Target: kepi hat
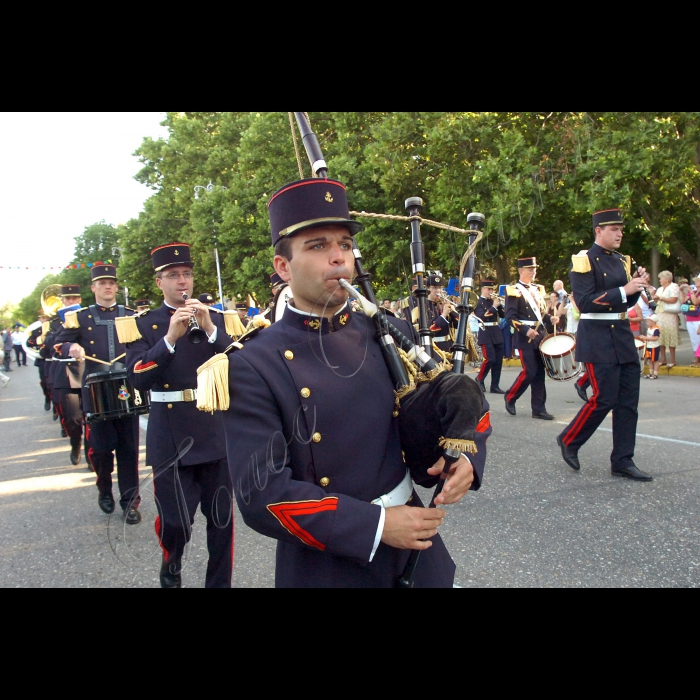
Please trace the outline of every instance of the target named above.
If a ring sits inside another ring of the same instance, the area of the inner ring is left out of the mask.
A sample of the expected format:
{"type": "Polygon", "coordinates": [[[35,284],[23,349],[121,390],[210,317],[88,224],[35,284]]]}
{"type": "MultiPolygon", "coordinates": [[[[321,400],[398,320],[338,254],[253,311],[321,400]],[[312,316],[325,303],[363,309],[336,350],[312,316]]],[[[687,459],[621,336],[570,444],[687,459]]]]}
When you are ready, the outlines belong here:
{"type": "Polygon", "coordinates": [[[61,288],[61,297],[70,296],[81,296],[81,289],[80,285],[63,285],[61,288]]]}
{"type": "Polygon", "coordinates": [[[518,269],[537,268],[538,266],[536,257],[529,257],[527,258],[523,258],[518,260],[518,269]]]}
{"type": "Polygon", "coordinates": [[[593,225],[594,229],[610,225],[624,225],[622,210],[618,208],[599,211],[593,214],[593,225]]]}
{"type": "Polygon", "coordinates": [[[116,281],[118,279],[116,266],[107,264],[107,265],[94,266],[91,270],[91,280],[94,282],[103,279],[112,279],[116,281]]]}
{"type": "Polygon", "coordinates": [[[189,244],[183,243],[172,243],[154,249],[151,253],[152,261],[155,272],[160,272],[171,267],[186,266],[194,269],[195,264],[191,259],[190,248],[189,244]]]}
{"type": "Polygon", "coordinates": [[[336,225],[346,227],[353,236],[363,230],[363,226],[356,221],[351,220],[346,188],[344,184],[335,180],[317,178],[298,181],[285,186],[270,199],[268,205],[271,227],[272,245],[274,246],[283,238],[290,237],[309,229],[336,225]]]}

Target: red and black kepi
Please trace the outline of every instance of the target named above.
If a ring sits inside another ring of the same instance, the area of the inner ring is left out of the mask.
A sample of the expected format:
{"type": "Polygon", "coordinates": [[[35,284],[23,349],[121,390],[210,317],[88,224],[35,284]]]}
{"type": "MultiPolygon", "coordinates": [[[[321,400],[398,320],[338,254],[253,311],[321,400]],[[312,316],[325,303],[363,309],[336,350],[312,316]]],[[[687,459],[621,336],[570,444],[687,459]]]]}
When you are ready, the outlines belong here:
{"type": "Polygon", "coordinates": [[[156,272],[160,272],[171,267],[184,266],[194,269],[195,263],[191,260],[190,245],[185,243],[171,243],[154,249],[151,253],[153,267],[156,272]]]}
{"type": "Polygon", "coordinates": [[[622,210],[618,208],[609,209],[596,212],[593,216],[593,225],[594,229],[601,227],[612,225],[620,225],[624,226],[624,220],[622,210]]]}
{"type": "Polygon", "coordinates": [[[484,289],[491,289],[495,288],[496,285],[494,281],[490,280],[483,280],[481,283],[481,288],[484,289]]]}
{"type": "Polygon", "coordinates": [[[282,188],[273,196],[268,204],[271,225],[272,245],[276,245],[282,238],[293,236],[305,230],[327,226],[337,225],[347,227],[353,237],[364,228],[358,221],[351,221],[346,188],[341,182],[328,179],[309,179],[292,183],[282,188]]]}
{"type": "Polygon", "coordinates": [[[537,268],[538,266],[536,257],[529,257],[527,258],[522,258],[518,260],[518,269],[537,268]]]}
{"type": "Polygon", "coordinates": [[[102,265],[94,266],[91,270],[91,278],[93,282],[104,279],[108,279],[117,280],[117,270],[116,266],[107,264],[108,265],[102,265]]]}

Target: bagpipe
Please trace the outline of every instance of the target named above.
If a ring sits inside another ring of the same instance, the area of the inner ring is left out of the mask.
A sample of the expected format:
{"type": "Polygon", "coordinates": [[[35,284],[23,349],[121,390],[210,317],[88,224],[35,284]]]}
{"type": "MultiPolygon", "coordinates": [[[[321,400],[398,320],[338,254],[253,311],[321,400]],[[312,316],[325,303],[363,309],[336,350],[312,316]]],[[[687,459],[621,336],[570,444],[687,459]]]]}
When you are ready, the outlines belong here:
{"type": "MultiPolygon", "coordinates": [[[[434,487],[436,478],[427,473],[443,458],[445,465],[443,476],[439,479],[430,507],[435,507],[435,500],[441,493],[447,474],[463,454],[476,454],[476,431],[483,414],[484,397],[477,383],[464,374],[469,358],[469,345],[475,345],[468,324],[469,315],[475,310],[472,304],[477,259],[476,248],[482,239],[486,220],[484,214],[472,213],[468,216],[469,230],[458,229],[422,219],[424,201],[418,197],[406,200],[407,218],[351,212],[359,217],[408,220],[411,227],[411,252],[413,275],[417,282],[415,295],[419,312],[419,345],[415,343],[394,326],[378,303],[357,242],[354,246],[356,281],[362,290],[362,295],[345,280],[340,284],[359,304],[365,314],[373,320],[384,358],[393,381],[397,400],[401,441],[407,465],[415,482],[426,487],[434,487]],[[422,222],[469,235],[469,247],[462,261],[460,273],[460,302],[456,308],[460,318],[451,359],[434,347],[430,328],[426,280],[427,268],[421,226],[422,222]]],[[[328,178],[328,166],[305,112],[294,112],[315,177],[328,178]]],[[[399,588],[411,589],[420,552],[415,551],[398,583],[399,588]]]]}

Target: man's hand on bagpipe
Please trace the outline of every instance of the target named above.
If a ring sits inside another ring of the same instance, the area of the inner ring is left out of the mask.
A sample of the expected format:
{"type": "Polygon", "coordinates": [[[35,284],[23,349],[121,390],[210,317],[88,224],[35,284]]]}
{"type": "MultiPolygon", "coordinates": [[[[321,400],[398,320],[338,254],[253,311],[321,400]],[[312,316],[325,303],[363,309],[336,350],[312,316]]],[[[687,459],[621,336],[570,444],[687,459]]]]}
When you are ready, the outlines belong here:
{"type": "Polygon", "coordinates": [[[435,505],[439,506],[454,505],[460,502],[469,492],[474,482],[474,470],[471,462],[463,454],[459,460],[453,464],[447,473],[445,473],[445,459],[441,458],[435,466],[428,470],[428,474],[435,477],[442,475],[442,477],[446,482],[440,494],[435,499],[435,505]]]}

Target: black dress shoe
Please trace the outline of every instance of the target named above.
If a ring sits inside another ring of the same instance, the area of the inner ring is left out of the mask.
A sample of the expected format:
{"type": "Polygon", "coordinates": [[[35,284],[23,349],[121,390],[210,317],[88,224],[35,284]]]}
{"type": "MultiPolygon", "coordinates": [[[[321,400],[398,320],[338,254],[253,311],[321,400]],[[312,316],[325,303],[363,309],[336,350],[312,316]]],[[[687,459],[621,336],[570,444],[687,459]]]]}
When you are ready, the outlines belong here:
{"type": "Polygon", "coordinates": [[[490,394],[503,395],[507,394],[499,387],[498,387],[493,387],[495,388],[491,388],[490,394]]]}
{"type": "Polygon", "coordinates": [[[131,507],[124,510],[123,517],[123,521],[128,525],[139,525],[142,521],[142,516],[136,507],[131,507]]]}
{"type": "Polygon", "coordinates": [[[51,410],[51,401],[48,399],[45,400],[44,408],[47,412],[51,410]]]}
{"type": "Polygon", "coordinates": [[[105,514],[110,515],[114,513],[115,509],[115,503],[112,493],[106,493],[100,495],[98,499],[98,504],[100,508],[105,514]]]}
{"type": "Polygon", "coordinates": [[[67,438],[68,436],[66,431],[62,427],[61,432],[61,437],[63,438],[67,438]]]}
{"type": "Polygon", "coordinates": [[[511,416],[516,416],[517,414],[515,405],[509,403],[506,396],[505,400],[505,404],[506,410],[511,416]]]}
{"type": "Polygon", "coordinates": [[[557,443],[561,449],[563,459],[567,465],[577,472],[581,471],[581,466],[579,460],[577,451],[571,449],[564,444],[560,435],[557,439],[557,443]]]}
{"type": "Polygon", "coordinates": [[[536,419],[546,421],[554,421],[555,417],[549,414],[545,411],[546,412],[538,413],[533,413],[533,419],[536,419]]]}
{"type": "Polygon", "coordinates": [[[576,386],[576,390],[579,396],[584,403],[588,403],[589,399],[587,393],[588,392],[577,384],[576,386]]]}
{"type": "Polygon", "coordinates": [[[624,478],[640,482],[653,482],[653,477],[641,471],[635,466],[631,466],[619,471],[612,470],[613,477],[624,478]]]}
{"type": "Polygon", "coordinates": [[[79,445],[76,447],[72,447],[70,458],[72,465],[76,466],[80,464],[82,457],[81,450],[81,446],[79,445]]]}
{"type": "Polygon", "coordinates": [[[484,382],[477,382],[479,386],[484,394],[486,393],[486,389],[485,384],[484,382]]]}
{"type": "Polygon", "coordinates": [[[173,574],[170,569],[170,566],[163,559],[160,575],[161,589],[182,589],[182,579],[181,574],[173,574]]]}
{"type": "Polygon", "coordinates": [[[53,415],[53,420],[54,422],[58,421],[59,416],[57,412],[56,414],[55,411],[53,415]]]}

